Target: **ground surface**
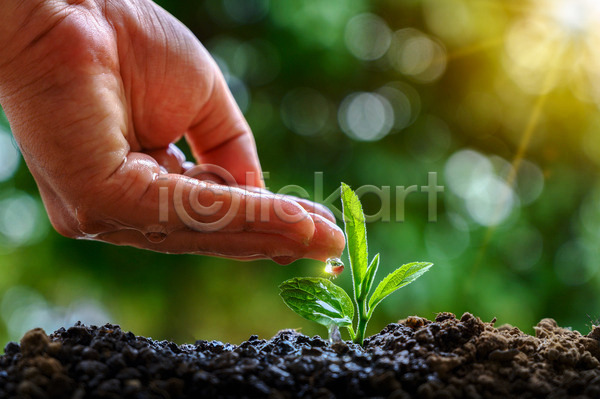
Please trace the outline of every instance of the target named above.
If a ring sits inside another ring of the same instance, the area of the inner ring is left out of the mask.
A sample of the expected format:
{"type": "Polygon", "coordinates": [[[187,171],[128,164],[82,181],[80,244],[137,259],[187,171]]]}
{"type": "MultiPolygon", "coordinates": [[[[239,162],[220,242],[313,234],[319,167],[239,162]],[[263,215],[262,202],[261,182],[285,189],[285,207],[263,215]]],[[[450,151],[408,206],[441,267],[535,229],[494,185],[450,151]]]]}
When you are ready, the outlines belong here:
{"type": "Polygon", "coordinates": [[[198,341],[193,345],[178,345],[165,341],[158,342],[123,331],[116,325],[89,327],[81,325],[59,330],[48,336],[38,328],[25,334],[20,343],[8,343],[0,360],[0,397],[45,398],[192,398],[205,397],[334,398],[367,397],[418,398],[543,397],[600,397],[600,328],[594,328],[588,336],[558,327],[552,319],[544,319],[535,328],[535,338],[507,325],[497,328],[466,313],[459,319],[449,313],[440,313],[433,322],[415,316],[388,327],[365,341],[364,349],[354,344],[341,342],[330,344],[318,337],[308,337],[289,330],[281,331],[269,341],[254,336],[239,346],[215,342],[198,341]]]}

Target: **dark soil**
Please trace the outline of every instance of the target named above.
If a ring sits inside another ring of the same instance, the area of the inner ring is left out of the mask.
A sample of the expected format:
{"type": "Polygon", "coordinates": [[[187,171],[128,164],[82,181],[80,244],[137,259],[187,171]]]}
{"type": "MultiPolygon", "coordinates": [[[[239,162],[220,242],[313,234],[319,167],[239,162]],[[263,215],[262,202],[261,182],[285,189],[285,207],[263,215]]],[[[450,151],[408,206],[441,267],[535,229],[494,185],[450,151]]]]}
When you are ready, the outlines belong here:
{"type": "Polygon", "coordinates": [[[449,313],[440,313],[433,322],[416,316],[387,327],[365,341],[364,348],[348,342],[329,343],[318,337],[308,337],[291,330],[284,330],[268,341],[254,336],[239,346],[217,342],[198,341],[193,345],[182,345],[140,337],[109,324],[101,327],[89,327],[79,324],[67,329],[62,328],[48,337],[41,329],[34,329],[25,334],[20,343],[8,343],[0,360],[0,397],[41,398],[189,398],[212,397],[326,398],[375,397],[408,398],[496,398],[519,397],[525,398],[600,397],[600,328],[594,328],[588,336],[558,326],[553,319],[544,319],[535,328],[535,338],[509,326],[495,327],[467,313],[459,319],[449,313]]]}

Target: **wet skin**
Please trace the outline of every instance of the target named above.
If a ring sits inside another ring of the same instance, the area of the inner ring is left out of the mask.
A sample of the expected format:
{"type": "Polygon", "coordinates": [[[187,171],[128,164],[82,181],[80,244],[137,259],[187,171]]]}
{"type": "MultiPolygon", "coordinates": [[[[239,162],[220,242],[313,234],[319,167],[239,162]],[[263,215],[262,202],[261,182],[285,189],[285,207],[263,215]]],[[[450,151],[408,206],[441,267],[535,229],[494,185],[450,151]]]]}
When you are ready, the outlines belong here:
{"type": "Polygon", "coordinates": [[[91,239],[163,252],[205,254],[247,260],[266,257],[285,264],[304,257],[322,260],[340,256],[345,244],[344,237],[328,209],[306,200],[273,195],[264,189],[253,136],[213,59],[188,29],[156,4],[145,0],[117,1],[101,0],[4,0],[0,6],[0,101],[27,164],[37,183],[52,224],[58,232],[68,237],[91,239]],[[227,178],[206,180],[173,144],[184,136],[190,146],[197,165],[216,165],[227,172],[227,178]]]}

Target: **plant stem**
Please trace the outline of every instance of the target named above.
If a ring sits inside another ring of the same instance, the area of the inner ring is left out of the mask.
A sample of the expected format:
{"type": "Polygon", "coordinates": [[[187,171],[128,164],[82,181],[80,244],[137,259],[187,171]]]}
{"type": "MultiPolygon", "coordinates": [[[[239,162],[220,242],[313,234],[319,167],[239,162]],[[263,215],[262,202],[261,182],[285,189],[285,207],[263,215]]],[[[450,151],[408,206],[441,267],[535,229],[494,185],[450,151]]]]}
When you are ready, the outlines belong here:
{"type": "Polygon", "coordinates": [[[366,298],[361,298],[357,301],[358,309],[358,322],[357,326],[356,335],[354,339],[354,342],[362,346],[365,335],[368,322],[370,318],[366,310],[366,298]]]}

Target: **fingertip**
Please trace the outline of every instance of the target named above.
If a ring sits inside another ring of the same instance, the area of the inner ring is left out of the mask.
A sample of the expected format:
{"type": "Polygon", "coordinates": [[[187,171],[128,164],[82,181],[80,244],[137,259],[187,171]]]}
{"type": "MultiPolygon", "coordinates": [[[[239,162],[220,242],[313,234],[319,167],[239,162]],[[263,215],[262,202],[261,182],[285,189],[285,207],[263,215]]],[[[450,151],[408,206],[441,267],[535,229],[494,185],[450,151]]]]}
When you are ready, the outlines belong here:
{"type": "Polygon", "coordinates": [[[318,214],[310,214],[311,218],[314,220],[315,232],[309,245],[310,249],[306,255],[307,257],[318,260],[325,261],[331,257],[341,257],[343,251],[346,245],[344,233],[338,226],[326,218],[318,214]]]}

